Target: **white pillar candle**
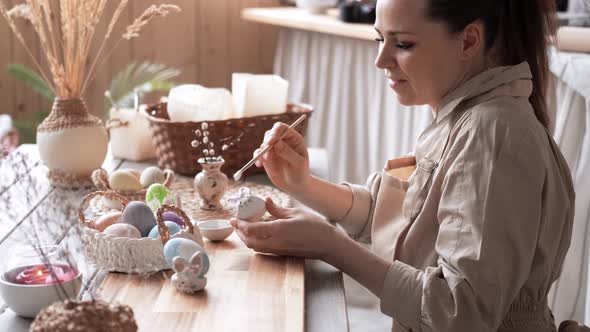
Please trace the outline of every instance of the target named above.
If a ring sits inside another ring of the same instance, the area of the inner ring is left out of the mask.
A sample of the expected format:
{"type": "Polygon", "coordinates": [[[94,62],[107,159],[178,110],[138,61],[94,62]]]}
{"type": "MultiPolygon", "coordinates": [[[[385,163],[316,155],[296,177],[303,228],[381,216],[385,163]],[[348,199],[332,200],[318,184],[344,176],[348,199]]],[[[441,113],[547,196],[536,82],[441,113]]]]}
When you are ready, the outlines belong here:
{"type": "Polygon", "coordinates": [[[180,122],[185,122],[192,121],[196,122],[205,121],[213,121],[226,119],[232,117],[232,99],[231,94],[227,89],[221,88],[206,88],[199,85],[192,84],[190,85],[181,85],[171,89],[168,99],[168,113],[171,121],[180,122]]]}
{"type": "Polygon", "coordinates": [[[288,82],[282,78],[276,75],[257,75],[241,73],[234,73],[232,76],[232,90],[234,101],[234,117],[246,117],[271,114],[277,114],[285,112],[287,102],[288,82]]]}

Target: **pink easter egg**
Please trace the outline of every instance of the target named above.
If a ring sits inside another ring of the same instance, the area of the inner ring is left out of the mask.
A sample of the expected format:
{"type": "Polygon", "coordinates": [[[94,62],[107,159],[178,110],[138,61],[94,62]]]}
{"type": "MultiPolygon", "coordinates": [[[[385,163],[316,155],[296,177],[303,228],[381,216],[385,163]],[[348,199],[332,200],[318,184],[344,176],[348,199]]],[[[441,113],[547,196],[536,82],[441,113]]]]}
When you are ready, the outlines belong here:
{"type": "Polygon", "coordinates": [[[118,223],[111,225],[106,228],[103,233],[119,237],[136,238],[141,238],[141,234],[139,230],[135,227],[129,224],[121,223],[118,223]]]}
{"type": "Polygon", "coordinates": [[[103,215],[98,218],[95,222],[95,227],[98,231],[102,232],[108,227],[114,224],[122,222],[121,221],[121,217],[122,213],[120,212],[112,212],[103,215]]]}

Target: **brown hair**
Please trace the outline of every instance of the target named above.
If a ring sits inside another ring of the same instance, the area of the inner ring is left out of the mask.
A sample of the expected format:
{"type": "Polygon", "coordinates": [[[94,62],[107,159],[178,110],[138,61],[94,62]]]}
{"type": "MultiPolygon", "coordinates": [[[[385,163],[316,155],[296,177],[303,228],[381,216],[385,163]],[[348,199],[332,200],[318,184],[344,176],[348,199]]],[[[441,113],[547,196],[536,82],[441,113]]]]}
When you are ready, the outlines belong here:
{"type": "Polygon", "coordinates": [[[446,23],[451,32],[460,32],[470,23],[479,20],[485,25],[485,46],[488,51],[493,48],[493,52],[499,64],[505,66],[515,65],[527,61],[530,66],[533,78],[533,92],[529,99],[534,109],[536,117],[545,127],[549,127],[549,119],[547,111],[546,93],[548,85],[547,81],[549,73],[549,61],[547,51],[549,40],[554,35],[556,22],[555,13],[555,0],[429,0],[428,17],[446,23]]]}

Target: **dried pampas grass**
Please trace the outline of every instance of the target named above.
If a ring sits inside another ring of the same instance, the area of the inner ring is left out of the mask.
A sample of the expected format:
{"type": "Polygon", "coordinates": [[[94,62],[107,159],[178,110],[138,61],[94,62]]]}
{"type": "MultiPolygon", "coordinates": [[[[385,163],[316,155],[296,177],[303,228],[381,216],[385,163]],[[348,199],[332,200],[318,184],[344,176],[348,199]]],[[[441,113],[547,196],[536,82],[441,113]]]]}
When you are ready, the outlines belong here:
{"type": "Polygon", "coordinates": [[[20,18],[31,21],[32,20],[32,16],[31,9],[28,5],[24,4],[20,4],[15,6],[11,9],[7,13],[9,17],[14,18],[20,18]]]}
{"type": "Polygon", "coordinates": [[[127,8],[128,0],[120,0],[109,22],[106,33],[103,37],[89,70],[86,69],[97,27],[104,14],[105,8],[108,0],[28,0],[7,10],[4,0],[0,0],[0,14],[6,21],[18,40],[32,59],[36,69],[40,72],[41,76],[59,99],[81,98],[88,85],[92,81],[99,59],[103,62],[111,55],[114,49],[122,39],[128,40],[139,36],[141,29],[156,17],[166,17],[171,11],[180,11],[179,7],[171,5],[152,5],[126,29],[124,33],[112,47],[106,57],[102,56],[116,24],[122,13],[127,8]],[[41,49],[46,56],[49,69],[49,75],[42,67],[39,60],[34,56],[16,24],[16,19],[23,19],[30,22],[40,41],[41,49]]]}
{"type": "Polygon", "coordinates": [[[150,22],[153,18],[158,17],[164,17],[168,16],[171,11],[175,11],[180,12],[180,7],[173,5],[159,5],[161,6],[152,5],[142,13],[142,15],[135,20],[132,24],[128,26],[125,32],[122,37],[128,40],[138,37],[140,32],[142,28],[150,22]]]}

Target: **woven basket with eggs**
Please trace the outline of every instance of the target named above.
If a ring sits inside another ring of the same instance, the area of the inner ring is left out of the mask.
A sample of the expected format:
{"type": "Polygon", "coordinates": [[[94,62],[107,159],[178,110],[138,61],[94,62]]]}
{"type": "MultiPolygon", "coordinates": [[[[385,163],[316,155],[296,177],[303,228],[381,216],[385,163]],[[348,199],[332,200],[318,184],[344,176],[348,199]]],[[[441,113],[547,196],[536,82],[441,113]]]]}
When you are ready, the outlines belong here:
{"type": "MultiPolygon", "coordinates": [[[[163,171],[156,167],[150,167],[141,172],[134,170],[119,170],[114,172],[110,175],[102,168],[94,171],[92,175],[92,180],[94,184],[99,191],[113,191],[123,196],[130,201],[141,201],[145,200],[147,188],[154,183],[159,183],[167,187],[171,185],[174,180],[174,171],[167,169],[163,171]]],[[[111,203],[107,205],[114,207],[111,203]]]]}
{"type": "Polygon", "coordinates": [[[141,274],[170,269],[163,255],[163,246],[168,240],[179,237],[191,240],[203,247],[203,241],[199,228],[192,223],[190,219],[183,210],[175,206],[163,204],[155,213],[143,202],[131,202],[121,195],[111,191],[96,191],[85,196],[79,208],[79,219],[82,226],[86,257],[91,263],[104,270],[111,271],[141,274]],[[93,199],[99,197],[119,201],[123,207],[121,211],[100,214],[87,220],[85,213],[93,199]],[[164,221],[164,213],[172,213],[178,217],[178,222],[164,221]]]}

